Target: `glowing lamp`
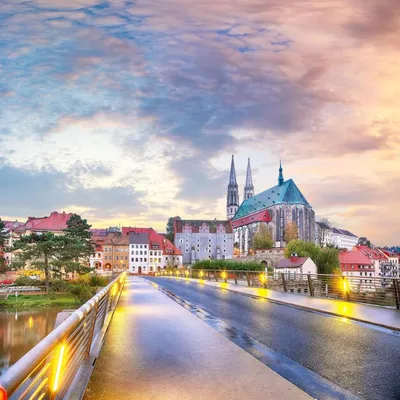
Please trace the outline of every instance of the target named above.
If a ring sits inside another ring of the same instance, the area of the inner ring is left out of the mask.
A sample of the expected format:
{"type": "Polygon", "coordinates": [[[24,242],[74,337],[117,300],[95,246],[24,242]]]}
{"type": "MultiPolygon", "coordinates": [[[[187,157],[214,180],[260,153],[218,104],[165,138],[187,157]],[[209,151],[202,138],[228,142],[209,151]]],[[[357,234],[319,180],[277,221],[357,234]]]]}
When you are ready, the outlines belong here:
{"type": "Polygon", "coordinates": [[[0,387],[0,400],[7,400],[7,394],[4,389],[0,387]]]}
{"type": "Polygon", "coordinates": [[[189,271],[185,271],[185,275],[188,276],[189,275],[189,271]]]}
{"type": "Polygon", "coordinates": [[[199,274],[201,278],[202,277],[204,276],[204,272],[202,271],[201,270],[199,274]]]}
{"type": "Polygon", "coordinates": [[[225,279],[227,278],[227,276],[226,272],[222,272],[221,275],[222,278],[225,279]]]}

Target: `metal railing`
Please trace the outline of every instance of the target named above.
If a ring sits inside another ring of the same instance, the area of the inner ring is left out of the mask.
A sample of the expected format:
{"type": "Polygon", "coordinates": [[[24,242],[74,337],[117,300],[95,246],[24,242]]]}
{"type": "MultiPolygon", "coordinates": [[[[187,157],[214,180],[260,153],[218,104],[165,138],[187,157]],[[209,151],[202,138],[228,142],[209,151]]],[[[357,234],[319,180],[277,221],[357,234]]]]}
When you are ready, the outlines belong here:
{"type": "Polygon", "coordinates": [[[0,399],[27,399],[31,400],[38,399],[66,399],[74,383],[82,369],[87,368],[84,364],[92,355],[100,350],[106,331],[115,309],[123,287],[126,273],[122,273],[107,286],[67,318],[48,335],[12,366],[0,377],[0,399]]]}
{"type": "Polygon", "coordinates": [[[392,277],[348,276],[338,275],[316,274],[280,273],[257,271],[232,271],[212,270],[180,269],[178,270],[163,271],[157,274],[160,275],[183,277],[220,282],[230,283],[252,287],[256,287],[323,298],[328,298],[382,306],[393,307],[400,309],[400,279],[392,277]]]}

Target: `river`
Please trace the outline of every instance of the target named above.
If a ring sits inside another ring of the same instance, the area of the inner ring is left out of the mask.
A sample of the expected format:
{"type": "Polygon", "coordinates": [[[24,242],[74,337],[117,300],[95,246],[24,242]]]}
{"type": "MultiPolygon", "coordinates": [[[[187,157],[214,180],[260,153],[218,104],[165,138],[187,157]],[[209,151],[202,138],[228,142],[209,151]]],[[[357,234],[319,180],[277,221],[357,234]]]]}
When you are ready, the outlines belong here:
{"type": "Polygon", "coordinates": [[[62,311],[62,308],[47,307],[49,308],[24,309],[20,310],[0,310],[0,376],[12,365],[49,333],[53,330],[58,312],[62,311]]]}

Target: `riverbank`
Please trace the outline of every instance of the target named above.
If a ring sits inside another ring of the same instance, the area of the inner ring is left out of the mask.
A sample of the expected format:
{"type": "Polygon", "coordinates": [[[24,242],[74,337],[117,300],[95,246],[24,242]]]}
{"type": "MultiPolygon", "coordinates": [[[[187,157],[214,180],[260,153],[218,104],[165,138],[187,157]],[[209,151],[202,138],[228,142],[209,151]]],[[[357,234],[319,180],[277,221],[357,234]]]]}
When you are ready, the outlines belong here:
{"type": "Polygon", "coordinates": [[[0,298],[0,309],[15,308],[53,307],[70,307],[77,308],[80,304],[73,295],[65,293],[66,294],[61,294],[49,295],[45,294],[41,295],[18,295],[17,299],[14,295],[10,295],[8,299],[0,298]]]}

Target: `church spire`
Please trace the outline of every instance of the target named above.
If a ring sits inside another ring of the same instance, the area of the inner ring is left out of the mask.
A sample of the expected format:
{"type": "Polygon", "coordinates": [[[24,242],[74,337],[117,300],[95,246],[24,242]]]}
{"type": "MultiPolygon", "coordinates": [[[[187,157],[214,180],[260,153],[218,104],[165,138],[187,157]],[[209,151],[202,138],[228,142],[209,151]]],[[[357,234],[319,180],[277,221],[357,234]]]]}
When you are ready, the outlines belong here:
{"type": "Polygon", "coordinates": [[[248,158],[248,163],[247,167],[246,180],[244,190],[244,200],[245,200],[254,196],[254,185],[253,185],[251,169],[250,162],[250,158],[248,158]]]}
{"type": "Polygon", "coordinates": [[[235,167],[234,162],[234,155],[232,155],[231,166],[230,173],[229,184],[237,184],[236,179],[235,167]]]}
{"type": "Polygon", "coordinates": [[[234,156],[232,155],[230,174],[227,192],[227,218],[232,219],[236,212],[239,206],[239,198],[238,185],[236,179],[236,175],[234,161],[234,156]]]}
{"type": "Polygon", "coordinates": [[[282,171],[283,171],[282,166],[281,160],[280,159],[279,175],[278,182],[279,186],[283,184],[284,182],[283,174],[282,171]]]}

